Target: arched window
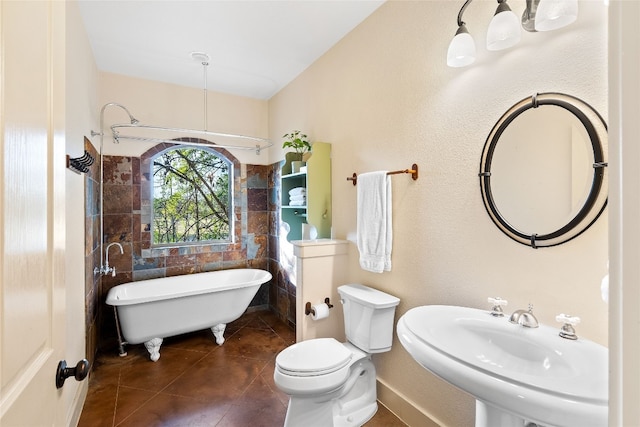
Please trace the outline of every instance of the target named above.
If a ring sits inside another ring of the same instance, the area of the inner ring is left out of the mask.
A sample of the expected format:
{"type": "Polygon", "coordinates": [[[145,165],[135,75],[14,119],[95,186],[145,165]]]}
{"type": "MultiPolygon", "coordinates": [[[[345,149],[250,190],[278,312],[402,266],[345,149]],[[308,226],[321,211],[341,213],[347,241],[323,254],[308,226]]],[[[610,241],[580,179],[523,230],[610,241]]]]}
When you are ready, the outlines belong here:
{"type": "Polygon", "coordinates": [[[231,242],[233,234],[233,194],[232,189],[233,165],[228,159],[212,149],[187,146],[175,146],[161,152],[152,158],[151,173],[153,178],[152,217],[151,232],[153,245],[163,245],[205,242],[231,242]]]}

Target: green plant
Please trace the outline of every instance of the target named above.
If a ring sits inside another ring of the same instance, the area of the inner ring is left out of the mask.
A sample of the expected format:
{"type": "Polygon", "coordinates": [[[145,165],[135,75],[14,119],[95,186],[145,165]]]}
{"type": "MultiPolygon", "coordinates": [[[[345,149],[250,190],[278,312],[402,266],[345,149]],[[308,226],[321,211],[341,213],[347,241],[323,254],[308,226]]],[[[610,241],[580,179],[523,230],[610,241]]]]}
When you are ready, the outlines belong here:
{"type": "Polygon", "coordinates": [[[303,154],[311,150],[311,145],[307,139],[307,135],[301,133],[301,131],[295,130],[282,136],[285,138],[282,148],[292,148],[295,152],[299,154],[303,154]]]}

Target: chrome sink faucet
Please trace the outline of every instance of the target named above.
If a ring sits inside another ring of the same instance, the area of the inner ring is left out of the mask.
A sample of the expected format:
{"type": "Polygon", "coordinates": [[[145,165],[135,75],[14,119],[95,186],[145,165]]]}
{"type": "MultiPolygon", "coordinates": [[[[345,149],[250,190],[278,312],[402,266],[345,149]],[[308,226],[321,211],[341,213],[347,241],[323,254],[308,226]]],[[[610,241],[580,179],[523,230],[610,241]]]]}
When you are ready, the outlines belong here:
{"type": "Polygon", "coordinates": [[[508,320],[512,323],[518,324],[524,327],[533,328],[540,327],[537,319],[533,313],[533,305],[529,303],[528,310],[519,309],[512,313],[512,314],[508,320]]]}

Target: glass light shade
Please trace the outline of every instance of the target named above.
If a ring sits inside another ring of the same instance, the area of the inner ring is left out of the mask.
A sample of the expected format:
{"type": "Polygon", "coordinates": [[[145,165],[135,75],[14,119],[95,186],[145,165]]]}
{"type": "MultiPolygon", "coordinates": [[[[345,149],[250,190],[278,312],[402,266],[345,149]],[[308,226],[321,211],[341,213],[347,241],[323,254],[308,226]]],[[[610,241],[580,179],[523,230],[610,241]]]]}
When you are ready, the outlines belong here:
{"type": "Polygon", "coordinates": [[[569,25],[577,19],[578,11],[578,0],[540,0],[537,9],[535,17],[535,31],[550,31],[569,25]]]}
{"type": "Polygon", "coordinates": [[[463,67],[469,65],[475,61],[476,55],[476,50],[474,40],[468,32],[463,24],[458,30],[455,36],[450,43],[447,54],[447,65],[451,67],[463,67]]]}
{"type": "Polygon", "coordinates": [[[498,7],[498,9],[491,21],[487,33],[487,49],[493,51],[506,49],[513,46],[519,42],[521,38],[521,32],[520,21],[516,15],[508,7],[505,3],[501,3],[498,7]]]}

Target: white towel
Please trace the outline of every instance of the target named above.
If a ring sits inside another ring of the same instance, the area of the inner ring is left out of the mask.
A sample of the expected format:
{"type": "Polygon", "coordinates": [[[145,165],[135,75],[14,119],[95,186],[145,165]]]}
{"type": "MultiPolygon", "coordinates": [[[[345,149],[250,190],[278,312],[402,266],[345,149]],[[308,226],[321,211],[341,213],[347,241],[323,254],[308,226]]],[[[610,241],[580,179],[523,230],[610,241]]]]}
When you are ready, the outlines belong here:
{"type": "Polygon", "coordinates": [[[292,201],[305,201],[306,197],[305,195],[293,195],[295,196],[290,196],[289,200],[292,201]]]}
{"type": "Polygon", "coordinates": [[[289,206],[304,206],[305,204],[305,200],[291,200],[289,204],[289,206]]]}
{"type": "Polygon", "coordinates": [[[299,195],[304,195],[306,192],[306,188],[302,187],[297,187],[290,190],[289,193],[290,196],[299,195]]]}
{"type": "Polygon", "coordinates": [[[368,271],[380,273],[391,270],[392,228],[392,202],[391,181],[385,170],[376,172],[364,173],[357,177],[357,244],[360,254],[359,260],[361,268],[368,271]]]}

